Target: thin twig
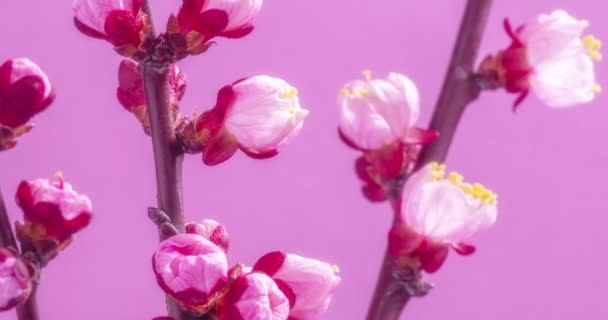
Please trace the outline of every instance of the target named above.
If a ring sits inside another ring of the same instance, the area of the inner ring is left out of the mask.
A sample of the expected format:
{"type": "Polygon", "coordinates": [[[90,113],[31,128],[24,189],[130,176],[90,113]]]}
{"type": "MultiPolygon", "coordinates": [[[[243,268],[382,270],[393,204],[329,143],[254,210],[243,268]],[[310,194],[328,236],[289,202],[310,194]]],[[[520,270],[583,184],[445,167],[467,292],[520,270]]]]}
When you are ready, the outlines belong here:
{"type": "MultiPolygon", "coordinates": [[[[18,251],[17,245],[13,231],[3,198],[1,191],[0,194],[0,245],[3,247],[11,247],[18,251]]],[[[28,299],[21,305],[17,307],[18,320],[38,320],[39,318],[36,295],[36,283],[28,299]]]]}
{"type": "MultiPolygon", "coordinates": [[[[435,142],[423,149],[419,158],[418,167],[419,168],[432,161],[444,162],[458,125],[466,107],[479,96],[480,89],[475,79],[475,72],[474,65],[493,0],[468,0],[461,24],[457,40],[442,90],[431,121],[430,128],[439,132],[440,136],[435,142]]],[[[368,320],[397,320],[411,297],[407,290],[395,290],[398,285],[399,278],[395,277],[397,264],[386,251],[374,295],[367,316],[368,320]]],[[[395,223],[400,221],[399,208],[394,208],[395,223]]],[[[397,202],[393,201],[393,208],[397,202]]]]}
{"type": "Polygon", "coordinates": [[[8,216],[8,212],[7,212],[1,190],[0,193],[0,241],[1,241],[0,245],[3,247],[11,247],[15,249],[18,249],[10,220],[8,216]]]}

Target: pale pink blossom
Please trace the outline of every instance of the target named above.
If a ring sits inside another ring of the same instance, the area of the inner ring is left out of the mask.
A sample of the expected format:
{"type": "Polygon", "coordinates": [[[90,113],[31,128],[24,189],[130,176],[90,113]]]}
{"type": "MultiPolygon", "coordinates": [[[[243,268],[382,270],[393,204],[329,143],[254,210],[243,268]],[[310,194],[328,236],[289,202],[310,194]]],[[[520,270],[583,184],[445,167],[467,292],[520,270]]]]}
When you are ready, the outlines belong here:
{"type": "Polygon", "coordinates": [[[235,96],[233,103],[226,111],[225,126],[236,138],[240,145],[252,153],[264,153],[276,150],[281,146],[287,143],[298,134],[309,111],[302,108],[295,88],[283,80],[267,76],[256,76],[239,82],[233,85],[235,96]]]}
{"type": "Polygon", "coordinates": [[[423,143],[434,138],[434,134],[415,128],[419,115],[419,95],[415,84],[406,76],[396,73],[390,73],[386,79],[371,79],[370,72],[366,71],[364,80],[357,80],[347,83],[340,92],[338,100],[338,110],[340,121],[340,133],[347,142],[357,148],[365,150],[373,150],[394,142],[417,143],[423,143]]]}
{"type": "Polygon", "coordinates": [[[206,164],[212,165],[217,164],[230,158],[238,148],[254,158],[267,158],[276,155],[280,147],[286,144],[298,134],[309,112],[300,106],[296,88],[281,79],[261,75],[241,80],[220,90],[216,106],[211,110],[203,114],[197,121],[197,130],[200,142],[204,145],[203,160],[206,164]]]}
{"type": "Polygon", "coordinates": [[[410,177],[404,188],[402,212],[404,221],[418,233],[434,241],[443,243],[456,244],[468,241],[472,236],[494,224],[497,217],[497,199],[496,194],[479,184],[469,184],[464,182],[462,176],[454,172],[445,177],[445,166],[433,163],[427,165],[410,177]]]}
{"type": "Polygon", "coordinates": [[[542,14],[534,21],[525,25],[517,35],[526,48],[528,61],[533,69],[530,81],[531,87],[535,94],[548,105],[554,107],[565,107],[591,101],[594,97],[598,89],[595,81],[594,64],[592,59],[602,59],[599,51],[600,43],[592,37],[583,37],[583,33],[589,24],[587,21],[576,19],[563,10],[557,10],[549,15],[542,14]]]}
{"type": "Polygon", "coordinates": [[[144,23],[140,11],[142,6],[143,0],[74,0],[72,6],[75,16],[74,21],[77,28],[86,35],[107,40],[116,46],[130,45],[135,47],[139,46],[142,40],[140,33],[144,27],[144,23]]]}
{"type": "Polygon", "coordinates": [[[32,281],[30,273],[24,262],[11,250],[4,248],[0,248],[0,311],[6,311],[18,305],[26,300],[31,292],[32,288],[32,281]]]}
{"type": "Polygon", "coordinates": [[[178,234],[162,242],[153,257],[153,267],[159,285],[164,291],[186,308],[195,311],[199,311],[203,309],[215,293],[225,285],[227,280],[228,265],[227,258],[223,250],[199,234],[178,234]]]}
{"type": "Polygon", "coordinates": [[[216,221],[211,219],[206,219],[199,223],[190,223],[186,224],[185,228],[187,233],[196,234],[200,235],[204,237],[218,246],[227,253],[229,246],[229,236],[226,229],[223,225],[216,221]]]}
{"type": "Polygon", "coordinates": [[[85,195],[79,193],[73,189],[72,185],[64,181],[59,173],[54,179],[39,179],[21,182],[18,188],[16,196],[18,206],[20,206],[24,213],[25,222],[38,226],[38,229],[44,230],[44,236],[61,243],[69,240],[73,234],[87,226],[90,222],[92,218],[92,205],[90,199],[85,195]]]}
{"type": "Polygon", "coordinates": [[[232,283],[230,289],[224,298],[221,309],[221,320],[228,320],[241,319],[246,320],[287,320],[289,316],[290,302],[283,292],[271,278],[263,273],[254,272],[239,277],[232,283]]]}
{"type": "Polygon", "coordinates": [[[327,263],[312,259],[306,258],[292,254],[287,254],[280,252],[272,252],[261,258],[254,266],[253,270],[266,273],[278,283],[284,283],[292,291],[295,296],[295,303],[290,313],[290,319],[305,320],[310,320],[319,318],[327,309],[334,293],[337,287],[341,281],[340,277],[336,275],[338,268],[327,263]]]}
{"type": "Polygon", "coordinates": [[[0,66],[0,126],[5,126],[9,128],[16,128],[25,124],[36,114],[46,109],[54,99],[53,89],[49,80],[45,73],[34,63],[26,58],[7,60],[5,63],[0,66]]]}
{"type": "Polygon", "coordinates": [[[389,253],[394,256],[415,256],[425,271],[434,272],[440,268],[447,256],[450,246],[461,255],[469,255],[475,252],[475,247],[467,243],[471,237],[494,224],[497,217],[497,195],[479,184],[469,184],[464,182],[462,176],[454,172],[445,176],[445,166],[437,163],[430,163],[411,176],[404,186],[401,208],[401,218],[393,227],[389,235],[389,253]]]}
{"type": "Polygon", "coordinates": [[[233,38],[240,38],[250,33],[253,29],[253,21],[262,7],[262,0],[212,0],[202,1],[184,0],[181,8],[177,16],[179,26],[182,31],[187,32],[194,30],[203,35],[206,41],[216,36],[221,36],[233,38]]]}
{"type": "Polygon", "coordinates": [[[557,10],[549,14],[541,14],[535,20],[521,26],[514,30],[511,26],[509,21],[505,19],[505,28],[512,41],[510,46],[495,56],[489,56],[482,65],[481,74],[488,74],[489,70],[497,80],[508,92],[521,94],[515,103],[515,107],[519,106],[530,90],[548,106],[560,108],[590,102],[601,89],[595,81],[595,68],[593,60],[601,60],[602,56],[600,52],[601,42],[591,35],[583,35],[589,25],[588,21],[576,19],[563,10],[557,10]]]}

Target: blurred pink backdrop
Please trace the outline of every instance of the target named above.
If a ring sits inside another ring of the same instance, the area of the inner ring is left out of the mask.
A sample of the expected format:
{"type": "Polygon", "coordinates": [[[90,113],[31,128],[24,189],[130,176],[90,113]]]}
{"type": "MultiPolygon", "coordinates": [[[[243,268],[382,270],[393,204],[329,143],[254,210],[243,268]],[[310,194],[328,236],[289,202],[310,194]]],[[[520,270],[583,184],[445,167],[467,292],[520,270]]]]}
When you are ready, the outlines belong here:
{"type": "MultiPolygon", "coordinates": [[[[219,87],[246,75],[269,74],[287,79],[299,89],[303,105],[312,111],[300,136],[275,159],[260,162],[239,155],[217,168],[204,167],[198,155],[187,157],[184,169],[185,208],[188,220],[197,221],[209,216],[225,223],[231,235],[230,261],[251,263],[264,252],[279,249],[339,264],[343,281],[324,319],[364,319],[383,253],[390,216],[388,205],[369,204],[362,198],[352,167],[356,155],[337,139],[335,98],[342,84],[369,67],[378,77],[395,70],[406,74],[419,84],[423,108],[422,125],[427,123],[442,82],[465,1],[347,0],[316,1],[266,0],[254,33],[243,40],[221,40],[205,55],[180,62],[188,77],[188,91],[181,108],[187,113],[212,106],[219,87]]],[[[514,116],[510,109],[514,96],[490,91],[469,107],[458,133],[447,163],[471,180],[482,182],[499,193],[499,220],[496,227],[475,240],[479,252],[467,259],[452,254],[441,272],[428,278],[438,286],[429,297],[413,301],[404,313],[404,319],[608,319],[605,290],[608,285],[608,258],[602,245],[608,242],[606,202],[608,150],[603,141],[608,134],[606,94],[601,95],[591,104],[559,111],[543,106],[531,96],[514,116]]],[[[51,176],[57,170],[94,201],[95,215],[92,225],[78,235],[75,242],[45,269],[39,295],[41,318],[55,320],[149,319],[164,314],[164,299],[151,270],[150,259],[157,243],[155,228],[146,218],[146,207],[155,204],[155,186],[151,144],[136,122],[115,100],[119,58],[107,43],[84,37],[72,25],[71,1],[0,1],[0,62],[12,57],[30,57],[47,72],[57,90],[57,99],[50,109],[35,119],[37,126],[14,150],[0,154],[0,184],[13,220],[21,216],[12,198],[20,179],[51,176]]],[[[508,45],[501,21],[507,15],[516,25],[540,13],[562,8],[591,21],[591,31],[602,40],[608,38],[607,4],[597,0],[495,1],[482,49],[484,54],[508,45]]],[[[163,27],[169,12],[176,12],[181,1],[151,1],[158,29],[163,27]]],[[[598,64],[599,82],[608,88],[605,63],[598,64]]],[[[0,314],[0,320],[17,319],[13,312],[0,314]]]]}

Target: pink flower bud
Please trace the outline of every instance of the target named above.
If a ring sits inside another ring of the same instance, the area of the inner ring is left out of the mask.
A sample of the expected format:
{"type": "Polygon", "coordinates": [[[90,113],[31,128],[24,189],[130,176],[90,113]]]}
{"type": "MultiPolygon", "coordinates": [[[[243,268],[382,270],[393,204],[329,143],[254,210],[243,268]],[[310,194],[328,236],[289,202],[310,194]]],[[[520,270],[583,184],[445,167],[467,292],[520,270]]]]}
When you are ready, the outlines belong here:
{"type": "Polygon", "coordinates": [[[472,236],[494,224],[497,217],[497,203],[496,194],[479,184],[470,184],[463,182],[462,176],[454,172],[445,177],[445,166],[432,162],[413,175],[407,181],[403,191],[402,216],[405,225],[393,230],[391,236],[391,252],[395,255],[417,254],[421,260],[424,269],[428,272],[434,272],[440,267],[447,255],[447,247],[451,246],[458,252],[462,254],[470,254],[474,252],[474,248],[466,243],[472,236]]]}
{"type": "Polygon", "coordinates": [[[334,292],[341,281],[340,277],[336,276],[337,267],[317,260],[306,258],[291,254],[287,254],[280,252],[272,252],[260,258],[253,268],[254,271],[264,272],[275,280],[279,284],[283,284],[287,287],[292,290],[295,297],[295,303],[290,313],[290,319],[306,320],[309,319],[317,319],[320,315],[326,311],[332,298],[334,292]]]}
{"type": "Polygon", "coordinates": [[[209,219],[205,219],[202,223],[190,223],[186,224],[185,228],[187,233],[196,234],[201,235],[221,248],[224,252],[228,253],[229,243],[229,236],[224,226],[214,220],[209,219]]]}
{"type": "Polygon", "coordinates": [[[30,295],[32,288],[32,277],[30,272],[25,263],[18,257],[16,253],[11,250],[4,248],[0,248],[0,311],[7,311],[25,301],[30,295]]]}
{"type": "MultiPolygon", "coordinates": [[[[24,212],[25,225],[18,228],[18,234],[21,240],[32,241],[34,246],[39,245],[45,248],[44,241],[53,241],[60,245],[64,245],[71,239],[73,234],[81,230],[90,223],[92,216],[92,204],[87,196],[77,193],[69,183],[64,182],[60,175],[53,179],[38,179],[30,181],[24,181],[20,183],[16,196],[17,203],[24,212]]],[[[39,250],[44,248],[38,247],[39,250]]]]}
{"type": "Polygon", "coordinates": [[[231,85],[223,88],[218,94],[218,100],[215,107],[201,116],[197,122],[197,132],[199,140],[204,147],[203,154],[203,161],[209,165],[216,165],[230,158],[238,148],[253,158],[267,158],[276,155],[280,147],[288,142],[300,132],[308,112],[300,106],[299,100],[296,89],[283,80],[266,76],[256,76],[238,81],[231,85]]]}
{"type": "Polygon", "coordinates": [[[74,22],[77,28],[86,35],[96,38],[105,39],[117,47],[128,46],[138,47],[142,42],[143,37],[142,32],[145,26],[144,14],[140,11],[144,0],[74,0],[72,5],[75,17],[74,22]]]}
{"type": "Polygon", "coordinates": [[[0,126],[4,126],[13,129],[26,124],[33,116],[47,108],[54,99],[53,89],[47,77],[39,67],[28,59],[24,58],[5,61],[0,67],[0,126]]]}
{"type": "Polygon", "coordinates": [[[340,118],[340,134],[347,144],[358,149],[371,150],[396,142],[411,143],[428,143],[436,138],[436,133],[415,128],[419,113],[419,100],[418,91],[414,83],[403,75],[396,73],[390,73],[386,79],[371,79],[370,72],[365,71],[366,80],[356,80],[346,84],[339,95],[338,102],[338,110],[340,118]]]}
{"type": "Polygon", "coordinates": [[[601,42],[592,36],[582,36],[589,23],[584,20],[578,20],[561,10],[556,10],[549,15],[541,14],[533,21],[513,30],[508,20],[505,20],[505,28],[512,41],[510,46],[496,55],[488,57],[482,65],[481,74],[492,72],[500,83],[507,91],[521,94],[515,103],[515,108],[522,101],[531,89],[546,105],[553,107],[566,107],[591,101],[601,88],[595,81],[594,66],[593,60],[601,60],[602,56],[600,52],[601,42]]]}
{"type": "Polygon", "coordinates": [[[179,234],[162,242],[153,257],[153,267],[158,283],[163,290],[187,309],[200,312],[205,310],[207,302],[212,299],[214,294],[226,284],[227,280],[228,264],[226,255],[220,248],[199,234],[179,234]]]}
{"type": "Polygon", "coordinates": [[[195,31],[203,36],[205,42],[217,36],[232,38],[240,38],[250,34],[254,27],[252,23],[254,19],[257,15],[262,5],[262,0],[208,0],[204,1],[196,0],[183,0],[183,4],[177,16],[177,20],[181,31],[185,34],[191,31],[195,31]]]}
{"type": "Polygon", "coordinates": [[[222,303],[221,312],[221,320],[287,320],[289,315],[290,303],[288,299],[274,281],[269,277],[262,273],[251,273],[237,278],[232,284],[222,303]]]}
{"type": "MultiPolygon", "coordinates": [[[[131,112],[136,112],[138,108],[146,108],[147,104],[143,84],[143,79],[140,72],[138,63],[129,59],[124,59],[119,66],[119,86],[117,90],[117,97],[122,106],[127,110],[131,112]]],[[[176,64],[172,64],[169,77],[170,99],[171,104],[177,105],[184,95],[186,90],[186,76],[176,64]]]]}

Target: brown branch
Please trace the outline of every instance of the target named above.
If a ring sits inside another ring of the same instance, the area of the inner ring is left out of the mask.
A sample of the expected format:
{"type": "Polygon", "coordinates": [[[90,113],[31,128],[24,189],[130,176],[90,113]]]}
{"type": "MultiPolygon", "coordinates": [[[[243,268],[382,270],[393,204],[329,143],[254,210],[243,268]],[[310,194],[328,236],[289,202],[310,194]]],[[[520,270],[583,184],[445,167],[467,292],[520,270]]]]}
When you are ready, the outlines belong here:
{"type": "MultiPolygon", "coordinates": [[[[5,205],[2,194],[0,191],[0,245],[3,247],[11,247],[18,251],[17,245],[12,227],[5,205]]],[[[27,301],[26,301],[21,305],[17,307],[18,320],[38,320],[39,318],[36,295],[36,283],[34,287],[27,301]]]]}
{"type": "MultiPolygon", "coordinates": [[[[448,69],[441,93],[430,124],[430,129],[437,130],[440,134],[439,138],[432,144],[423,149],[418,161],[419,168],[432,161],[444,162],[458,125],[466,107],[478,97],[481,90],[476,80],[474,65],[493,0],[468,0],[461,24],[457,40],[448,69]]],[[[367,316],[367,320],[394,320],[399,318],[411,296],[399,283],[397,264],[387,251],[384,258],[374,295],[367,316]]],[[[395,222],[399,221],[399,209],[395,208],[395,222]]]]}
{"type": "Polygon", "coordinates": [[[0,192],[0,241],[1,241],[0,245],[3,247],[11,247],[15,249],[18,249],[10,220],[5,205],[1,191],[0,192]]]}
{"type": "MultiPolygon", "coordinates": [[[[175,115],[170,104],[169,89],[169,74],[171,61],[156,57],[156,49],[147,60],[143,62],[141,71],[144,83],[144,89],[149,113],[157,182],[157,199],[158,209],[162,210],[170,218],[171,222],[179,231],[183,231],[184,227],[182,184],[182,172],[183,154],[178,145],[174,129],[175,115]]],[[[168,314],[176,320],[192,320],[201,318],[182,310],[173,299],[167,296],[166,301],[168,314]]],[[[153,26],[152,14],[148,1],[144,1],[142,9],[149,16],[151,27],[150,36],[155,39],[156,35],[153,26]]],[[[161,241],[167,237],[167,233],[159,231],[159,237],[161,241]]]]}

